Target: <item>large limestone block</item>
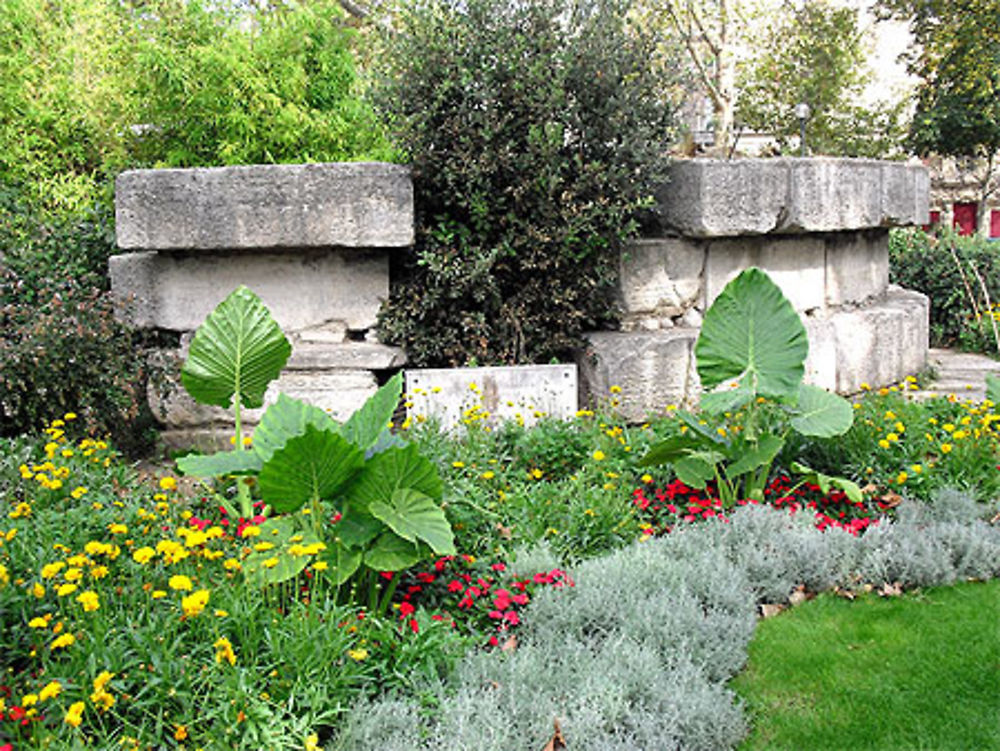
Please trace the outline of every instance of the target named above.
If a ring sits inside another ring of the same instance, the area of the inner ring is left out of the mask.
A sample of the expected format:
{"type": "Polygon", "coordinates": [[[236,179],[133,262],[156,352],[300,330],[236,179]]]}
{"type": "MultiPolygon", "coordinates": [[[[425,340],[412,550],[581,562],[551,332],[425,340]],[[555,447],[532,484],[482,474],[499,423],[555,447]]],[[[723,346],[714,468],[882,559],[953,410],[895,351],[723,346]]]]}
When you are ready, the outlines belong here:
{"type": "Polygon", "coordinates": [[[831,233],[824,236],[826,247],[826,305],[839,306],[847,304],[858,304],[883,294],[887,288],[889,272],[888,241],[888,230],[877,229],[858,232],[831,233]]]}
{"type": "Polygon", "coordinates": [[[754,266],[763,269],[780,288],[796,310],[801,311],[822,308],[825,304],[826,264],[826,244],[822,235],[772,236],[716,239],[708,242],[704,278],[704,301],[701,309],[707,309],[728,283],[747,267],[754,266]]]}
{"type": "Polygon", "coordinates": [[[418,369],[405,371],[408,415],[412,418],[436,418],[441,426],[449,429],[468,421],[478,422],[484,420],[493,423],[505,420],[518,420],[526,424],[533,424],[542,416],[570,418],[578,411],[578,379],[576,365],[544,365],[498,366],[442,369],[418,369]]]}
{"type": "Polygon", "coordinates": [[[837,376],[838,356],[836,332],[828,316],[820,314],[815,316],[807,315],[801,316],[808,336],[809,347],[805,365],[804,381],[808,383],[832,391],[837,390],[837,376]]]}
{"type": "Polygon", "coordinates": [[[166,250],[203,251],[207,250],[317,248],[322,247],[381,248],[409,246],[413,241],[413,189],[408,168],[397,164],[349,163],[239,166],[216,168],[141,170],[123,172],[116,180],[116,228],[118,247],[127,250],[166,250]]]}
{"type": "Polygon", "coordinates": [[[680,315],[700,300],[705,251],[699,243],[681,238],[654,238],[633,241],[622,255],[620,267],[620,298],[625,315],[636,317],[671,317],[680,315]]]}
{"type": "Polygon", "coordinates": [[[672,165],[668,181],[659,192],[661,221],[669,228],[689,237],[721,237],[778,233],[835,232],[870,228],[922,224],[927,221],[929,181],[925,167],[875,160],[824,158],[797,158],[724,160],[698,159],[677,161],[672,165]]]}
{"type": "Polygon", "coordinates": [[[379,306],[389,293],[388,255],[383,251],[348,251],[328,249],[292,253],[190,254],[167,254],[150,251],[113,256],[109,262],[112,289],[126,319],[139,327],[153,327],[176,331],[193,331],[223,299],[242,283],[253,290],[271,310],[278,323],[287,331],[308,329],[337,322],[347,329],[364,330],[374,327],[379,306]]]}
{"type": "Polygon", "coordinates": [[[594,332],[586,335],[587,347],[578,359],[584,393],[599,400],[607,397],[611,386],[619,386],[621,390],[619,410],[626,419],[635,422],[642,422],[652,413],[661,413],[669,405],[687,405],[697,398],[699,386],[694,366],[693,349],[698,333],[696,329],[677,328],[666,331],[650,332],[594,332]]]}

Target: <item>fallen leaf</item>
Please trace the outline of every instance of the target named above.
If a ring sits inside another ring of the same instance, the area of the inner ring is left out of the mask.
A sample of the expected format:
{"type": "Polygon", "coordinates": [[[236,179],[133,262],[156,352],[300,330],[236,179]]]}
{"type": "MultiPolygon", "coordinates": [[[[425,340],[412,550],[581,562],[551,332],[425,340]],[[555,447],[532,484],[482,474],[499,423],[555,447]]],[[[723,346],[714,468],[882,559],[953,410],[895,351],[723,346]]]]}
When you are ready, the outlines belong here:
{"type": "Polygon", "coordinates": [[[903,499],[899,494],[890,491],[883,495],[880,499],[885,509],[890,509],[899,506],[903,499]]]}
{"type": "Polygon", "coordinates": [[[501,647],[501,652],[507,653],[516,650],[517,646],[517,639],[515,635],[511,635],[504,643],[501,647]]]}
{"type": "Polygon", "coordinates": [[[770,618],[777,615],[785,609],[785,606],[778,604],[772,604],[767,603],[760,605],[760,613],[763,618],[770,618]]]}
{"type": "Polygon", "coordinates": [[[542,751],[559,751],[567,748],[566,742],[562,733],[560,725],[557,719],[553,719],[554,733],[552,737],[544,747],[542,751]]]}
{"type": "Polygon", "coordinates": [[[810,599],[810,595],[805,592],[804,587],[801,587],[792,592],[792,593],[789,597],[789,604],[792,606],[796,606],[810,599]]]}
{"type": "Polygon", "coordinates": [[[498,522],[495,527],[501,538],[509,540],[512,539],[513,532],[511,527],[506,527],[498,522]]]}
{"type": "Polygon", "coordinates": [[[844,599],[852,600],[856,599],[856,594],[851,590],[843,589],[839,587],[835,587],[833,591],[835,595],[844,599]]]}
{"type": "Polygon", "coordinates": [[[902,585],[898,582],[894,582],[893,584],[885,583],[882,586],[878,591],[879,596],[884,597],[898,597],[903,594],[902,585]]]}

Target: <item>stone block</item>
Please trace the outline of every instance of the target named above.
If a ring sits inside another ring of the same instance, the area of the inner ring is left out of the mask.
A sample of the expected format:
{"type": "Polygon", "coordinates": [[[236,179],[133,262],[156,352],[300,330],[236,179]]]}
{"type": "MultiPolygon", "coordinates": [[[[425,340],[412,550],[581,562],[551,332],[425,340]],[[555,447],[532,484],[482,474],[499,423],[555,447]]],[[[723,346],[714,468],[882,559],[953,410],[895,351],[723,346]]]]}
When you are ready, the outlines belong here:
{"type": "Polygon", "coordinates": [[[804,382],[832,391],[837,389],[837,374],[838,356],[836,332],[828,316],[822,314],[817,316],[803,315],[802,320],[807,332],[809,344],[808,355],[805,364],[804,382]]]}
{"type": "Polygon", "coordinates": [[[726,285],[744,269],[752,265],[763,269],[780,288],[796,310],[805,311],[825,306],[826,260],[826,245],[822,236],[803,236],[771,236],[715,239],[707,243],[707,253],[704,278],[704,300],[701,307],[707,309],[726,285]]]}
{"type": "Polygon", "coordinates": [[[405,247],[413,243],[413,189],[408,168],[398,164],[352,163],[237,166],[216,168],[137,170],[124,172],[116,179],[116,230],[118,247],[127,250],[167,250],[186,251],[344,247],[348,248],[405,247]]]}
{"type": "Polygon", "coordinates": [[[285,367],[286,371],[362,370],[382,371],[395,370],[404,366],[406,362],[405,352],[401,348],[368,342],[352,342],[332,344],[321,344],[293,342],[293,351],[285,367]]]}
{"type": "Polygon", "coordinates": [[[830,233],[824,236],[826,247],[826,305],[833,306],[861,303],[868,299],[882,295],[887,290],[889,270],[888,247],[888,230],[876,229],[859,232],[830,233]]]}
{"type": "Polygon", "coordinates": [[[275,318],[286,332],[339,324],[347,329],[364,330],[374,326],[380,305],[389,295],[388,253],[384,251],[350,251],[327,249],[292,253],[188,254],[167,254],[150,251],[113,256],[109,264],[113,292],[125,318],[134,325],[178,331],[194,330],[229,293],[242,283],[253,290],[271,310],[275,318]]]}
{"type": "Polygon", "coordinates": [[[704,159],[680,160],[672,165],[667,183],[658,191],[660,219],[666,227],[682,235],[693,237],[727,237],[747,235],[830,232],[926,223],[929,184],[926,169],[920,166],[874,160],[828,158],[723,160],[704,159]]]}
{"type": "MultiPolygon", "coordinates": [[[[287,370],[269,386],[264,398],[265,406],[258,409],[244,409],[241,416],[245,426],[251,428],[259,422],[267,406],[275,401],[279,393],[305,400],[327,411],[337,420],[345,420],[365,402],[379,388],[374,375],[368,371],[358,370],[328,371],[303,371],[287,370]]],[[[150,390],[149,400],[153,414],[165,424],[168,430],[219,432],[225,434],[233,429],[232,410],[196,403],[180,385],[179,377],[174,377],[165,394],[150,390]]],[[[181,357],[176,353],[166,353],[167,360],[174,359],[178,374],[181,357]]]]}
{"type": "Polygon", "coordinates": [[[573,416],[578,409],[578,378],[576,365],[524,365],[466,368],[404,370],[408,404],[408,415],[412,418],[434,417],[445,428],[454,428],[466,420],[496,422],[520,418],[526,424],[534,424],[542,415],[565,419],[573,416]]]}
{"type": "Polygon", "coordinates": [[[620,294],[622,306],[626,316],[672,317],[680,315],[700,299],[705,253],[704,248],[697,242],[681,238],[657,238],[633,241],[622,255],[620,267],[620,294]]]}
{"type": "Polygon", "coordinates": [[[606,399],[613,384],[621,388],[619,411],[628,421],[641,422],[652,413],[661,413],[669,405],[688,405],[697,398],[699,386],[694,368],[693,348],[698,334],[697,329],[675,328],[656,332],[594,332],[586,334],[587,348],[578,356],[583,392],[593,399],[606,399]]]}

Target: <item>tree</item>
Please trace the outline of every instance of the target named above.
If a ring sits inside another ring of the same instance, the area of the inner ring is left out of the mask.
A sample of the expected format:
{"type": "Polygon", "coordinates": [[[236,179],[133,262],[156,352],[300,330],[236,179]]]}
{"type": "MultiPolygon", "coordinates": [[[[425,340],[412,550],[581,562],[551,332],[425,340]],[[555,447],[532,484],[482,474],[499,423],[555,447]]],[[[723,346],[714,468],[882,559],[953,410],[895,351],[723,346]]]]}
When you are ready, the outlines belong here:
{"type": "Polygon", "coordinates": [[[980,186],[980,200],[984,201],[997,190],[1000,180],[995,173],[1000,156],[1000,0],[882,0],[880,7],[885,15],[908,21],[914,40],[909,57],[909,70],[920,78],[915,111],[909,133],[909,146],[919,155],[933,153],[958,158],[974,169],[980,186]]]}
{"type": "Polygon", "coordinates": [[[858,26],[858,12],[852,8],[838,7],[827,0],[815,0],[796,7],[785,5],[757,35],[754,46],[759,51],[742,66],[739,77],[739,99],[736,110],[739,123],[757,132],[773,134],[783,149],[799,137],[800,124],[794,109],[798,103],[808,104],[811,113],[806,123],[806,140],[811,152],[847,156],[883,156],[897,145],[901,135],[899,121],[902,102],[894,106],[884,103],[868,107],[861,103],[863,92],[872,75],[867,63],[864,34],[858,26]]]}

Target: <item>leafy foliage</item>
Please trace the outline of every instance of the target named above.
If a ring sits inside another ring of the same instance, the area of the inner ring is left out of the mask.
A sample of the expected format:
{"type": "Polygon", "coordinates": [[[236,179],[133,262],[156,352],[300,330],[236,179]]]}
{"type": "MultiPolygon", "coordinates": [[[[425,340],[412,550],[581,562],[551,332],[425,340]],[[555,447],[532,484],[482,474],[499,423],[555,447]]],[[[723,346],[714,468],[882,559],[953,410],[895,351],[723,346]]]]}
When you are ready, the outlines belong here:
{"type": "Polygon", "coordinates": [[[622,242],[636,231],[635,211],[643,206],[662,173],[664,147],[669,141],[670,109],[659,97],[661,82],[649,63],[651,40],[626,20],[626,3],[610,0],[516,2],[512,0],[432,0],[411,4],[400,13],[395,31],[385,40],[384,68],[376,99],[390,118],[398,144],[413,162],[418,233],[415,248],[395,269],[396,285],[379,321],[382,339],[405,346],[412,362],[419,365],[536,362],[567,354],[587,326],[616,317],[612,291],[622,242]]]}
{"type": "Polygon", "coordinates": [[[903,137],[901,120],[903,102],[893,105],[884,101],[868,107],[858,102],[871,74],[867,67],[864,35],[858,25],[858,12],[855,8],[838,7],[827,0],[802,4],[794,9],[787,6],[773,17],[755,46],[760,52],[740,70],[737,122],[756,131],[774,134],[782,148],[789,148],[799,135],[800,125],[795,113],[796,104],[809,104],[811,114],[806,124],[806,138],[809,149],[815,153],[857,157],[879,157],[891,152],[903,137]]]}
{"type": "Polygon", "coordinates": [[[930,299],[930,324],[931,346],[968,346],[982,352],[995,352],[991,327],[976,337],[975,332],[982,325],[988,325],[989,308],[973,269],[977,270],[986,287],[991,304],[1000,302],[1000,264],[995,245],[980,237],[962,237],[947,229],[933,235],[916,230],[893,230],[890,234],[890,282],[927,294],[930,299]]]}

